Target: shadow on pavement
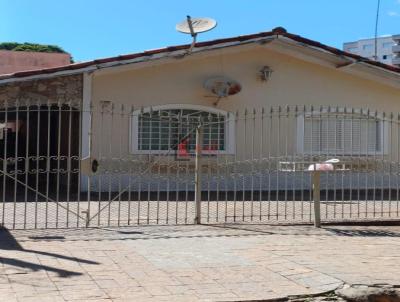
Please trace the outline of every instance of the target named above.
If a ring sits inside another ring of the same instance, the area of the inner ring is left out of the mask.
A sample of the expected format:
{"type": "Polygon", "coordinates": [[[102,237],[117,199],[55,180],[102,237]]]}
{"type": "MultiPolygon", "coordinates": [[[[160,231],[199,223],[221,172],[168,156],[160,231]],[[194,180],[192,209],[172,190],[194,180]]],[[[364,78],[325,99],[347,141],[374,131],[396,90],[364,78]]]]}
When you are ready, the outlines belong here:
{"type": "MultiPolygon", "coordinates": [[[[0,231],[0,250],[12,250],[41,255],[62,259],[85,264],[98,265],[99,263],[94,261],[73,257],[63,255],[49,252],[40,251],[28,249],[24,249],[7,229],[3,228],[0,231]]],[[[82,273],[70,271],[53,267],[47,266],[48,265],[37,264],[16,259],[8,258],[0,256],[0,262],[9,265],[19,267],[25,269],[29,269],[33,271],[44,270],[57,273],[61,277],[69,277],[73,276],[82,275],[82,273]]]]}
{"type": "Polygon", "coordinates": [[[324,227],[325,230],[333,233],[340,236],[359,237],[400,237],[400,233],[397,233],[385,230],[376,230],[370,229],[366,230],[366,229],[362,230],[352,229],[344,229],[328,228],[324,227]]]}
{"type": "Polygon", "coordinates": [[[4,264],[13,266],[25,269],[29,269],[32,271],[36,271],[43,270],[56,273],[61,277],[66,277],[64,278],[81,275],[83,274],[79,272],[75,272],[57,268],[44,265],[40,264],[37,264],[20,260],[2,257],[0,257],[0,261],[4,264]]]}
{"type": "Polygon", "coordinates": [[[210,227],[246,231],[254,234],[265,235],[289,235],[287,236],[300,235],[326,236],[328,235],[333,236],[364,237],[400,237],[400,232],[396,232],[380,229],[369,229],[362,226],[355,227],[354,225],[350,225],[347,229],[341,228],[328,227],[323,225],[320,229],[312,227],[311,225],[307,226],[301,226],[297,230],[295,225],[277,225],[273,226],[252,224],[246,224],[228,225],[207,225],[210,227]]]}
{"type": "Polygon", "coordinates": [[[231,225],[224,224],[222,225],[217,225],[213,224],[215,225],[206,225],[209,227],[219,228],[226,229],[238,230],[252,232],[259,234],[269,235],[273,235],[274,233],[269,231],[261,230],[257,228],[256,227],[255,229],[253,225],[243,225],[245,224],[231,225]]]}

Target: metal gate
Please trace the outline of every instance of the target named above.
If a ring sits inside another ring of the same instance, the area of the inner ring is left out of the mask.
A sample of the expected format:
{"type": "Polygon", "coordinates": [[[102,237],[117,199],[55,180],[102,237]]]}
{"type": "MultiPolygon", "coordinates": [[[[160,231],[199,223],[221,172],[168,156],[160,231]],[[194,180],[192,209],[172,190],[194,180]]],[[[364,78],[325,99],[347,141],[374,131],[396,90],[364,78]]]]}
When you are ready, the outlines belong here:
{"type": "Polygon", "coordinates": [[[314,207],[311,172],[322,168],[319,190],[321,220],[326,221],[399,219],[400,118],[398,114],[387,114],[366,109],[302,106],[261,108],[236,112],[227,112],[208,107],[179,105],[148,108],[137,108],[105,102],[85,110],[71,102],[20,102],[3,105],[0,109],[0,223],[7,228],[63,228],[149,224],[238,223],[311,223],[314,219],[314,207]],[[85,154],[86,146],[90,152],[85,154]]]}

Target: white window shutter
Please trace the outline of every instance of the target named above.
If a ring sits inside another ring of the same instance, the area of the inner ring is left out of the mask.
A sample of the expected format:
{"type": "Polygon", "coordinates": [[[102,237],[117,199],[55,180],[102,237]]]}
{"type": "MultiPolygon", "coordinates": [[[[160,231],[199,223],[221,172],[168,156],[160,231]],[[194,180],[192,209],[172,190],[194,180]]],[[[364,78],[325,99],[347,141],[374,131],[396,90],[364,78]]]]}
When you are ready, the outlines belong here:
{"type": "Polygon", "coordinates": [[[320,151],[320,147],[321,121],[319,118],[306,118],[304,124],[304,151],[307,153],[315,152],[319,152],[320,151]]]}
{"type": "Polygon", "coordinates": [[[334,113],[330,115],[326,114],[319,116],[307,116],[304,120],[304,152],[318,154],[347,155],[361,155],[372,154],[382,152],[383,139],[384,135],[383,122],[379,121],[372,117],[362,116],[354,116],[334,113]]]}

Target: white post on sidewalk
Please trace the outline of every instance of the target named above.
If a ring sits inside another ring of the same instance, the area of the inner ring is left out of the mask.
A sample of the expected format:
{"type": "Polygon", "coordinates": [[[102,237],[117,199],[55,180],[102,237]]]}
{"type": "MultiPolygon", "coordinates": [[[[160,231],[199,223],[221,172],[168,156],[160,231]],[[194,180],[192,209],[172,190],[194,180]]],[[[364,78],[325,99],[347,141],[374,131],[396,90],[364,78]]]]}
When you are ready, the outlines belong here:
{"type": "MultiPolygon", "coordinates": [[[[320,228],[321,226],[320,204],[320,173],[322,173],[314,168],[312,172],[312,182],[313,192],[314,212],[314,225],[316,228],[320,228]]],[[[316,166],[315,164],[314,167],[316,166]]]]}
{"type": "Polygon", "coordinates": [[[201,125],[199,125],[196,130],[196,137],[195,160],[195,220],[194,224],[201,224],[201,177],[202,169],[201,158],[202,148],[203,134],[203,130],[201,125]]]}

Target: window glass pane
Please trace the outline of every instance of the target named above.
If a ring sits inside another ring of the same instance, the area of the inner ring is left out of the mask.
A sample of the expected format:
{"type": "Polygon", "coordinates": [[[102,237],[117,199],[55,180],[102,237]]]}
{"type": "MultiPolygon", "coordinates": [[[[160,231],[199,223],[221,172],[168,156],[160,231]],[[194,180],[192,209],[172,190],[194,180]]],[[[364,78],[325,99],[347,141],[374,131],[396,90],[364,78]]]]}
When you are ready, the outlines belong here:
{"type": "Polygon", "coordinates": [[[364,50],[368,51],[373,50],[373,45],[371,44],[365,44],[367,45],[363,45],[363,50],[364,50]]]}
{"type": "Polygon", "coordinates": [[[358,48],[356,47],[350,47],[346,50],[349,52],[353,52],[354,53],[358,51],[358,48]]]}
{"type": "Polygon", "coordinates": [[[194,151],[196,140],[195,138],[196,128],[200,121],[203,123],[203,150],[225,150],[225,116],[198,110],[184,109],[169,109],[147,113],[143,113],[139,115],[138,124],[138,150],[176,150],[179,148],[184,148],[188,151],[194,151]]]}
{"type": "Polygon", "coordinates": [[[394,42],[384,42],[382,45],[383,48],[388,48],[392,47],[393,43],[394,42]]]}

